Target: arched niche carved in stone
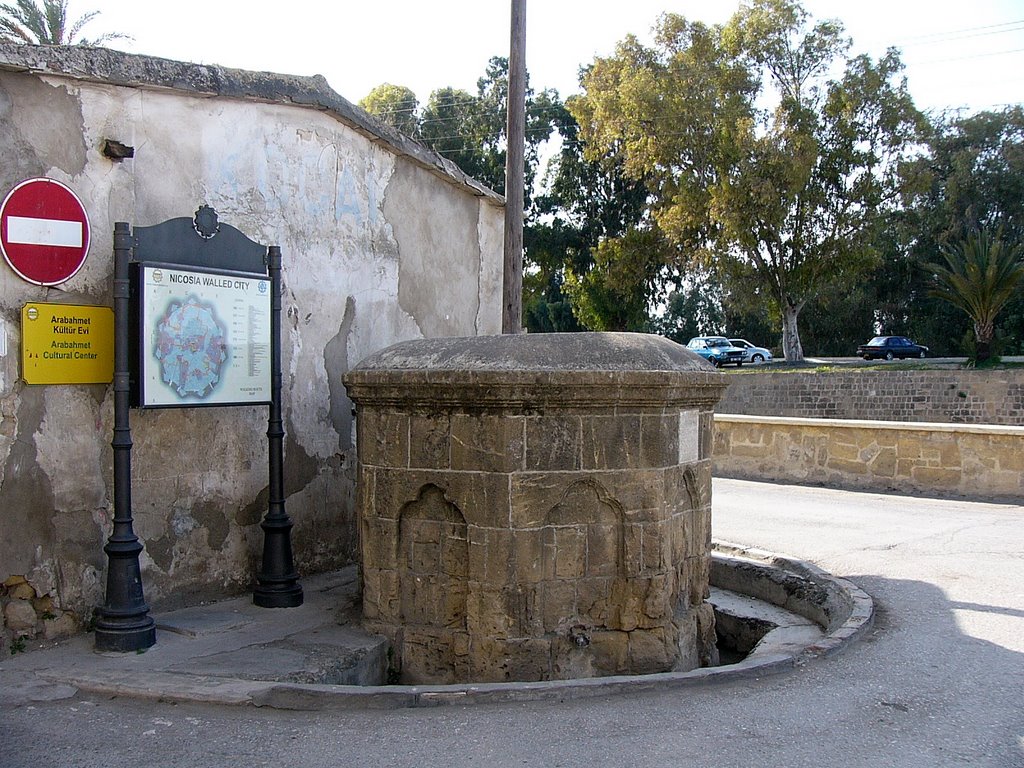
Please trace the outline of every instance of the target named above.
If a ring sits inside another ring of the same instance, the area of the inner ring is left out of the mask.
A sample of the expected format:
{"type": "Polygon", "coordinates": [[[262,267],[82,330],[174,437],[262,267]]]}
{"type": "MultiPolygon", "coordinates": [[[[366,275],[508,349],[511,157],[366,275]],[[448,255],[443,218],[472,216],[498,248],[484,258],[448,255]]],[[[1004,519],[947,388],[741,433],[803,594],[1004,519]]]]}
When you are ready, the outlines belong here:
{"type": "Polygon", "coordinates": [[[421,488],[416,500],[403,505],[399,517],[399,547],[398,558],[401,620],[404,624],[464,630],[466,622],[466,604],[468,561],[467,523],[460,509],[445,498],[443,491],[437,485],[429,484],[421,488]]]}

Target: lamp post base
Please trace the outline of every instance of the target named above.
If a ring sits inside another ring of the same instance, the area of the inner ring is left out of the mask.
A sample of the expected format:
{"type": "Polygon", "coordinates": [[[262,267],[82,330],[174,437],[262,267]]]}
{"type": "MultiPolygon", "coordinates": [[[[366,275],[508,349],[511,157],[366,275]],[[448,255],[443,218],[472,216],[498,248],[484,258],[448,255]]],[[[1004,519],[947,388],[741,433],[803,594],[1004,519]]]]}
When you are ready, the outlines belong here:
{"type": "Polygon", "coordinates": [[[256,606],[268,608],[278,608],[297,607],[303,604],[304,598],[302,586],[293,582],[275,585],[261,584],[253,590],[253,602],[256,606]]]}
{"type": "Polygon", "coordinates": [[[95,651],[109,651],[125,653],[143,651],[153,646],[156,641],[155,622],[151,617],[146,616],[139,620],[132,619],[128,621],[105,618],[97,619],[94,635],[95,641],[95,651]]]}

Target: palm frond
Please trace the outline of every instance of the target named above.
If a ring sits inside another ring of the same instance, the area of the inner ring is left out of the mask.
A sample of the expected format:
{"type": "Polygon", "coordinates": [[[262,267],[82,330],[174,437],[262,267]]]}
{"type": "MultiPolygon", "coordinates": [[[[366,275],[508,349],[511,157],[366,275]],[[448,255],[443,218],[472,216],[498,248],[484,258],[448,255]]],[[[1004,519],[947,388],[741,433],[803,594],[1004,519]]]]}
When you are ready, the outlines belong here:
{"type": "Polygon", "coordinates": [[[965,240],[943,248],[941,254],[945,264],[931,263],[924,266],[933,274],[933,285],[929,294],[944,300],[968,314],[977,328],[990,329],[999,312],[1024,284],[1024,247],[1019,243],[1007,243],[1002,238],[1002,233],[982,229],[971,233],[965,240]]]}
{"type": "Polygon", "coordinates": [[[68,0],[42,0],[41,5],[37,4],[37,0],[16,0],[0,4],[0,42],[10,42],[46,45],[88,45],[97,46],[109,40],[132,39],[129,35],[118,32],[105,33],[93,39],[78,38],[84,27],[99,15],[100,11],[89,11],[68,27],[67,8],[68,0]]]}

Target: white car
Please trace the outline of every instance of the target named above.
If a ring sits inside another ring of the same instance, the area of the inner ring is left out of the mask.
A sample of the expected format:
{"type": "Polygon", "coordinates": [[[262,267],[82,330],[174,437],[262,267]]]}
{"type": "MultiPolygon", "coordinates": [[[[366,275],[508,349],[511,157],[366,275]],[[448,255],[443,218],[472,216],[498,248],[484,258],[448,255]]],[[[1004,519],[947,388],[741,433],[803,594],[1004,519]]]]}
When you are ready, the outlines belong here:
{"type": "Polygon", "coordinates": [[[745,351],[743,361],[756,364],[765,363],[771,363],[773,358],[771,351],[765,348],[756,346],[743,339],[731,338],[729,340],[732,345],[745,351]]]}

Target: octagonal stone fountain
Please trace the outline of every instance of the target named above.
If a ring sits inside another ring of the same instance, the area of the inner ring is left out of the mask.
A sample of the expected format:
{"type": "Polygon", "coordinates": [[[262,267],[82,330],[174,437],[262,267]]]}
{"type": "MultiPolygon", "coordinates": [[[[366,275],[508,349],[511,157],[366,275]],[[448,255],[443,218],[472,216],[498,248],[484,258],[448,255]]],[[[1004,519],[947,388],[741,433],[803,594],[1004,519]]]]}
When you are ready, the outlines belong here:
{"type": "Polygon", "coordinates": [[[724,377],[687,349],[655,335],[584,333],[432,339],[399,343],[367,358],[344,377],[349,396],[357,405],[357,485],[364,627],[390,639],[397,679],[404,683],[532,681],[690,669],[716,662],[714,614],[709,602],[712,412],[726,385],[724,377]]]}

